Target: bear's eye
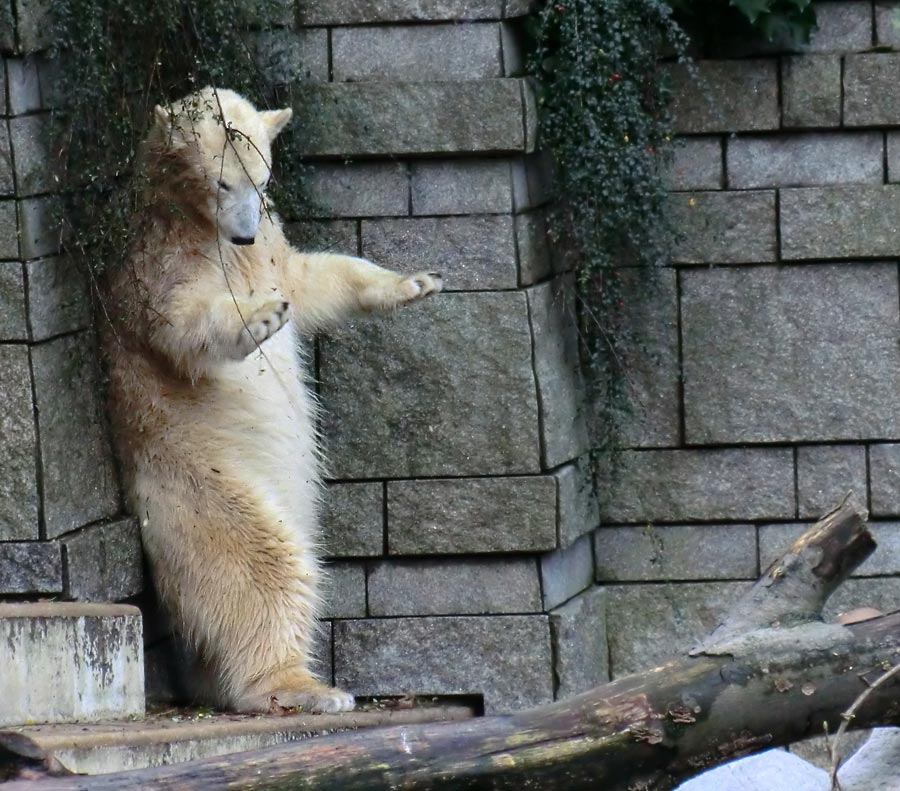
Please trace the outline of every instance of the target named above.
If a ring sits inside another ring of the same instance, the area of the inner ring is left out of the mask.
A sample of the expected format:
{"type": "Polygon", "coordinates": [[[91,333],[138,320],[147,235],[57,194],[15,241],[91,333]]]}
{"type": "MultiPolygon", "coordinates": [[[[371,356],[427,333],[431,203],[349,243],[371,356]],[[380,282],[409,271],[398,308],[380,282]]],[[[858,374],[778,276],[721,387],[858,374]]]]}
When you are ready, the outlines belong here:
{"type": "Polygon", "coordinates": [[[230,187],[225,181],[221,180],[219,181],[218,182],[218,187],[222,190],[226,192],[230,191],[230,187]]]}

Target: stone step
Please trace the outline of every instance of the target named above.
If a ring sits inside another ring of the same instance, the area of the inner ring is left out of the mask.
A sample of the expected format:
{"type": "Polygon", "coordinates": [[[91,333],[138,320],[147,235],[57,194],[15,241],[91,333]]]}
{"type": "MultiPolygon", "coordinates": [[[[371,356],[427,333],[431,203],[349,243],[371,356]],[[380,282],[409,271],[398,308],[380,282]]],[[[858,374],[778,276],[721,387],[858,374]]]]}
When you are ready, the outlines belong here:
{"type": "Polygon", "coordinates": [[[423,722],[458,721],[476,716],[474,708],[464,704],[414,699],[367,703],[354,712],[330,715],[299,714],[254,716],[211,713],[201,710],[170,710],[154,714],[141,721],[96,723],[75,725],[24,726],[0,730],[0,754],[5,750],[30,761],[43,761],[45,766],[83,774],[102,774],[126,770],[153,767],[261,748],[339,731],[387,725],[406,725],[423,722]]]}
{"type": "Polygon", "coordinates": [[[124,605],[48,602],[33,603],[0,603],[0,726],[34,723],[59,723],[142,716],[144,712],[144,675],[141,613],[136,607],[124,605]]]}

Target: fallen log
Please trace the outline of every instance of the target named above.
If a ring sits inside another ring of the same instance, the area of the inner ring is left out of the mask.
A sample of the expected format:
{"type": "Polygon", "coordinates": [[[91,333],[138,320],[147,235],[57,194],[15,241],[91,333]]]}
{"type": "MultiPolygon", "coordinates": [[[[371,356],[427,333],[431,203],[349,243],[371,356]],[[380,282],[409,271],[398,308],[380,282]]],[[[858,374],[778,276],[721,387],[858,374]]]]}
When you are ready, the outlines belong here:
{"type": "MultiPolygon", "coordinates": [[[[827,598],[875,548],[862,510],[846,502],[806,532],[763,576],[712,634],[685,657],[597,688],[575,698],[511,715],[489,717],[457,723],[399,726],[338,734],[270,748],[172,766],[89,777],[77,776],[6,783],[3,791],[117,791],[152,788],[161,791],[241,791],[423,789],[603,789],[607,791],[666,791],[697,773],[737,757],[837,729],[843,713],[872,682],[900,660],[900,612],[848,625],[822,623],[821,610],[827,598]]],[[[851,723],[852,728],[897,722],[900,708],[897,684],[892,681],[874,689],[851,723]]]]}

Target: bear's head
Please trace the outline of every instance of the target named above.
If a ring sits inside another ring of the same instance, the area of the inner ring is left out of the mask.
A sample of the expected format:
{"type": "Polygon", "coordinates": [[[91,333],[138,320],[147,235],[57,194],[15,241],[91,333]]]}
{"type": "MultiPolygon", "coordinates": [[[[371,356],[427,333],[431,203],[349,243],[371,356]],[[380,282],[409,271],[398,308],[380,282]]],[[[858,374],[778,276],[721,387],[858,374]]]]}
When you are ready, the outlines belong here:
{"type": "Polygon", "coordinates": [[[206,88],[164,107],[157,105],[154,112],[154,122],[147,141],[147,162],[157,183],[166,182],[166,199],[178,202],[189,201],[191,214],[199,213],[216,226],[220,240],[239,245],[253,244],[265,205],[265,191],[271,173],[271,143],[292,117],[291,109],[260,111],[237,93],[224,89],[206,88]]]}

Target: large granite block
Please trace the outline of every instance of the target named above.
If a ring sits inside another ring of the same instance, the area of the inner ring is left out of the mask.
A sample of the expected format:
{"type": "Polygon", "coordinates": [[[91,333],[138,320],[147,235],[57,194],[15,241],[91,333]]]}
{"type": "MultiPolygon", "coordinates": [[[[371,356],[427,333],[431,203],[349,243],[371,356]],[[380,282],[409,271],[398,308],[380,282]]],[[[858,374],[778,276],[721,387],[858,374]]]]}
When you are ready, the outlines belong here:
{"type": "Polygon", "coordinates": [[[61,244],[61,234],[58,217],[59,200],[52,196],[26,198],[18,202],[19,246],[21,257],[26,260],[59,252],[61,244]]]}
{"type": "Polygon", "coordinates": [[[315,213],[325,216],[350,217],[388,216],[405,215],[409,214],[409,181],[406,164],[393,162],[375,162],[337,163],[319,162],[309,171],[305,184],[315,213]]]}
{"type": "Polygon", "coordinates": [[[699,264],[708,263],[745,263],[775,261],[777,256],[776,215],[775,193],[771,191],[747,191],[725,192],[680,193],[669,197],[668,210],[676,236],[673,252],[673,261],[677,263],[699,264]]]}
{"type": "Polygon", "coordinates": [[[862,54],[846,55],[843,80],[844,90],[844,106],[843,121],[845,126],[862,126],[895,125],[900,122],[900,98],[894,88],[900,78],[900,53],[868,53],[862,54]]]}
{"type": "Polygon", "coordinates": [[[413,215],[445,215],[491,213],[509,213],[513,207],[513,166],[508,159],[464,159],[444,161],[426,161],[414,162],[411,167],[411,207],[413,215]]]}
{"type": "Polygon", "coordinates": [[[785,58],[782,63],[782,120],[784,128],[840,126],[842,93],[841,74],[841,57],[836,55],[805,55],[785,58]]]}
{"type": "Polygon", "coordinates": [[[303,153],[312,157],[392,156],[484,152],[498,153],[523,152],[527,149],[524,120],[525,108],[520,80],[515,78],[483,81],[379,83],[374,82],[310,85],[294,103],[296,122],[304,131],[303,153]]]}
{"type": "Polygon", "coordinates": [[[375,556],[382,554],[384,547],[384,485],[379,482],[361,483],[334,483],[329,485],[324,496],[325,508],[323,523],[323,543],[325,555],[330,557],[375,556]]]}
{"type": "Polygon", "coordinates": [[[780,223],[782,256],[787,259],[836,259],[895,256],[900,248],[900,226],[895,222],[900,210],[900,185],[883,185],[855,185],[783,190],[780,197],[780,223]]]}
{"type": "Polygon", "coordinates": [[[71,722],[144,716],[144,678],[141,616],[139,610],[132,606],[43,602],[31,604],[0,604],[0,698],[5,702],[0,711],[0,726],[34,723],[71,722]]]}
{"type": "Polygon", "coordinates": [[[285,234],[291,244],[300,251],[332,252],[348,255],[359,255],[359,220],[319,219],[286,222],[283,227],[285,234]]]}
{"type": "Polygon", "coordinates": [[[893,264],[867,264],[828,264],[797,267],[724,268],[685,272],[682,281],[682,315],[685,427],[688,444],[872,439],[900,437],[900,360],[897,267],[893,264]]]}
{"type": "Polygon", "coordinates": [[[538,413],[525,294],[512,292],[444,294],[380,320],[354,322],[341,336],[321,343],[321,398],[326,411],[324,434],[335,478],[359,478],[526,473],[539,471],[538,413]]]}
{"type": "Polygon", "coordinates": [[[900,3],[895,0],[875,0],[875,22],[876,44],[881,47],[900,48],[900,3]]]}
{"type": "Polygon", "coordinates": [[[310,81],[323,83],[329,81],[329,58],[328,31],[324,29],[302,30],[279,29],[256,32],[248,35],[248,45],[251,55],[256,61],[261,77],[268,86],[310,81]]]}
{"type": "Polygon", "coordinates": [[[40,441],[44,523],[49,539],[91,522],[113,515],[119,511],[119,492],[100,398],[94,347],[89,333],[67,336],[33,347],[32,355],[40,441]]]}
{"type": "Polygon", "coordinates": [[[871,509],[873,516],[893,516],[900,515],[900,444],[894,443],[881,443],[870,446],[869,455],[871,509]]]}
{"type": "Polygon", "coordinates": [[[572,463],[564,465],[553,473],[557,482],[559,547],[566,548],[581,536],[599,526],[599,506],[590,458],[584,455],[572,463]]]}
{"type": "MultiPolygon", "coordinates": [[[[12,8],[12,0],[0,0],[0,53],[10,53],[14,51],[15,47],[15,23],[12,8]]],[[[0,91],[0,115],[6,115],[5,97],[5,93],[0,91]]],[[[4,80],[4,74],[3,59],[0,57],[0,80],[4,80]]]]}
{"type": "Polygon", "coordinates": [[[866,449],[862,446],[846,445],[816,445],[798,447],[797,455],[798,517],[803,518],[819,518],[837,506],[851,490],[859,501],[865,501],[867,486],[866,449]]]}
{"type": "Polygon", "coordinates": [[[364,618],[367,614],[367,590],[366,569],[362,562],[339,561],[326,564],[324,571],[325,581],[323,593],[323,606],[319,617],[328,618],[364,618]]]}
{"type": "Polygon", "coordinates": [[[667,659],[685,653],[719,624],[741,594],[751,586],[751,582],[708,582],[704,583],[654,584],[607,587],[607,603],[606,612],[609,644],[610,674],[614,678],[657,667],[667,659]]]}
{"type": "Polygon", "coordinates": [[[25,53],[29,53],[48,48],[53,44],[53,34],[54,26],[50,14],[52,7],[50,0],[11,0],[14,4],[18,43],[18,51],[25,53]]]}
{"type": "Polygon", "coordinates": [[[406,0],[333,0],[327,3],[304,1],[299,3],[299,23],[305,25],[346,25],[391,22],[420,22],[441,21],[456,22],[497,19],[504,18],[504,5],[515,5],[497,0],[417,0],[413,2],[406,0]]]}
{"type": "Polygon", "coordinates": [[[524,286],[532,285],[548,277],[554,270],[554,263],[548,233],[546,212],[540,210],[514,215],[519,285],[524,286]]]}
{"type": "Polygon", "coordinates": [[[612,434],[618,447],[670,447],[679,445],[681,422],[677,274],[671,269],[631,268],[612,273],[619,298],[615,308],[617,343],[615,369],[607,370],[604,384],[606,399],[596,398],[595,407],[598,413],[595,419],[601,426],[611,421],[612,434]]]}
{"type": "Polygon", "coordinates": [[[89,327],[91,320],[91,309],[89,289],[83,266],[69,256],[55,256],[31,261],[24,264],[27,275],[29,309],[28,318],[32,340],[42,341],[57,335],[89,327]]]}
{"type": "Polygon", "coordinates": [[[727,164],[730,188],[740,189],[862,183],[881,184],[883,180],[883,135],[880,131],[854,133],[797,133],[764,137],[740,137],[729,140],[727,144],[727,164]]]}
{"type": "Polygon", "coordinates": [[[789,448],[735,448],[716,450],[665,450],[627,451],[616,455],[600,477],[601,518],[607,523],[689,522],[694,521],[735,521],[783,518],[793,518],[795,511],[793,454],[789,448]]]}
{"type": "MultiPolygon", "coordinates": [[[[9,133],[8,122],[0,116],[0,196],[8,196],[13,195],[15,191],[14,170],[10,137],[9,133]]],[[[0,71],[0,78],[1,80],[4,72],[0,71]]]]}
{"type": "Polygon", "coordinates": [[[606,607],[607,594],[603,588],[593,587],[550,613],[550,623],[555,662],[555,676],[557,680],[556,700],[564,699],[588,690],[607,681],[609,677],[609,648],[607,638],[606,607]]]}
{"type": "Polygon", "coordinates": [[[597,578],[601,581],[703,580],[710,579],[754,579],[758,576],[756,552],[756,528],[748,524],[690,525],[674,525],[658,526],[649,524],[641,527],[604,527],[594,533],[597,578]]]}
{"type": "Polygon", "coordinates": [[[481,558],[436,560],[389,560],[373,564],[368,578],[370,615],[377,616],[466,615],[541,612],[541,587],[534,558],[519,557],[498,559],[481,558]]]}
{"type": "Polygon", "coordinates": [[[388,547],[391,554],[451,554],[548,550],[556,546],[556,482],[550,476],[527,476],[529,477],[394,481],[388,482],[388,547]]]}
{"type": "Polygon", "coordinates": [[[773,59],[700,61],[695,64],[699,81],[685,65],[672,66],[674,98],[672,107],[677,131],[683,133],[706,133],[778,129],[779,123],[777,61],[773,59]]]}
{"type": "Polygon", "coordinates": [[[721,137],[691,137],[679,139],[673,146],[672,160],[666,166],[664,176],[666,186],[671,190],[716,190],[722,188],[724,175],[721,137]]]}
{"type": "Polygon", "coordinates": [[[23,197],[46,193],[53,190],[56,185],[51,169],[50,124],[50,115],[28,115],[9,119],[9,132],[15,167],[17,197],[23,197]]]}
{"type": "Polygon", "coordinates": [[[435,617],[337,621],[334,625],[335,682],[357,695],[417,694],[424,695],[483,695],[486,713],[501,713],[549,702],[553,699],[553,672],[548,617],[543,615],[435,617]]]}
{"type": "Polygon", "coordinates": [[[17,259],[19,255],[19,247],[16,204],[14,200],[0,200],[0,259],[17,259]]]}
{"type": "Polygon", "coordinates": [[[0,595],[17,594],[59,594],[63,592],[63,572],[61,546],[54,542],[0,542],[0,595]]]}
{"type": "Polygon", "coordinates": [[[28,340],[28,335],[25,284],[23,269],[23,265],[15,261],[9,262],[0,262],[0,341],[19,340],[28,340]]]}
{"type": "Polygon", "coordinates": [[[594,578],[594,559],[590,536],[584,535],[568,547],[541,556],[540,560],[541,590],[543,594],[543,604],[545,611],[559,606],[590,586],[594,578]]]}
{"type": "Polygon", "coordinates": [[[545,467],[555,467],[581,455],[591,447],[587,429],[585,387],[580,367],[577,328],[574,306],[574,278],[564,277],[530,289],[527,293],[534,348],[534,368],[539,397],[542,457],[545,467]]]}
{"type": "Polygon", "coordinates": [[[873,44],[873,19],[871,3],[854,0],[819,0],[815,5],[817,27],[811,34],[809,43],[804,46],[806,52],[856,52],[869,49],[873,44]]]}
{"type": "Polygon", "coordinates": [[[64,536],[59,540],[63,547],[66,572],[65,596],[82,601],[117,601],[139,594],[143,589],[143,565],[140,529],[136,518],[126,518],[104,524],[94,525],[64,536]]]}
{"type": "Polygon", "coordinates": [[[37,443],[28,348],[24,345],[0,345],[0,415],[0,541],[38,539],[39,498],[36,467],[37,443]]]}
{"type": "Polygon", "coordinates": [[[499,22],[458,25],[391,25],[337,28],[332,32],[332,72],[334,81],[421,81],[486,80],[503,76],[499,22]]]}
{"type": "Polygon", "coordinates": [[[42,109],[44,105],[42,100],[39,67],[39,58],[35,55],[29,55],[19,58],[10,58],[5,60],[6,67],[7,87],[9,96],[8,105],[9,115],[14,116],[22,115],[42,109]]]}
{"type": "Polygon", "coordinates": [[[361,227],[363,256],[384,266],[398,271],[437,270],[443,274],[445,290],[494,290],[515,288],[517,284],[516,244],[512,216],[487,215],[481,216],[363,220],[361,227]]]}

